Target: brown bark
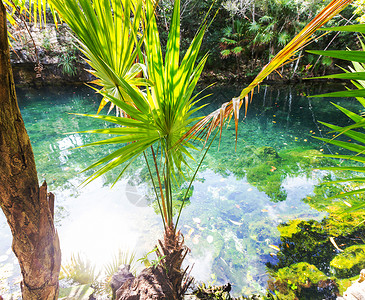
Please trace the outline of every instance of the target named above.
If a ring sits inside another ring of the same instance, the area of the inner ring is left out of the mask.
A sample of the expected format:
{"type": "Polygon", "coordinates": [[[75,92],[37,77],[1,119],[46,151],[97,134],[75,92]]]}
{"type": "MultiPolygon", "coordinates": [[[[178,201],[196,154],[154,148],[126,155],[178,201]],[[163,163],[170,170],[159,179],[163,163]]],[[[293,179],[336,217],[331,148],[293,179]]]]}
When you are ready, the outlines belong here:
{"type": "Polygon", "coordinates": [[[12,232],[13,238],[12,248],[19,261],[23,279],[21,284],[23,299],[38,299],[45,300],[58,298],[58,279],[60,268],[61,255],[58,236],[54,226],[53,217],[53,207],[54,197],[51,193],[47,193],[47,187],[45,183],[39,188],[33,152],[17,102],[10,62],[9,49],[7,37],[6,14],[2,1],[0,1],[0,205],[6,217],[12,232]]]}
{"type": "Polygon", "coordinates": [[[166,270],[162,266],[158,266],[155,268],[151,267],[143,270],[141,272],[136,278],[127,280],[121,287],[117,290],[115,299],[120,300],[177,300],[176,294],[173,289],[173,287],[166,274],[166,270]]]}
{"type": "Polygon", "coordinates": [[[136,278],[126,280],[122,286],[116,291],[116,300],[139,300],[156,299],[179,300],[183,299],[184,295],[192,280],[189,275],[186,274],[188,267],[184,270],[181,269],[182,263],[187,254],[190,250],[184,244],[184,240],[182,234],[179,232],[175,233],[174,227],[172,226],[166,228],[163,241],[159,240],[159,245],[157,255],[160,261],[158,266],[156,268],[152,267],[143,270],[136,278]]]}

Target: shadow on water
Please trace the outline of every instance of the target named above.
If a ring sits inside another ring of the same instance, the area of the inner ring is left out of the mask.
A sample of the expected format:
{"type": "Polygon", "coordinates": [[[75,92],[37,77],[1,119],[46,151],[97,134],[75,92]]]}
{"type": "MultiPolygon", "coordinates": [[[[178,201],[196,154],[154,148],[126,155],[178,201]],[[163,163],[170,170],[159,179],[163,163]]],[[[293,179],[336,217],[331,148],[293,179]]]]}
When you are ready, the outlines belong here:
{"type": "MultiPolygon", "coordinates": [[[[318,120],[344,125],[348,122],[330,103],[329,99],[309,98],[305,96],[336,90],[332,87],[310,85],[305,86],[261,86],[259,92],[254,95],[246,119],[241,112],[236,152],[234,124],[227,125],[223,132],[221,141],[216,140],[209,152],[196,181],[180,222],[186,243],[193,250],[185,262],[194,266],[192,274],[197,280],[222,284],[231,281],[235,295],[263,292],[268,288],[275,289],[290,299],[293,293],[319,293],[313,284],[308,286],[294,279],[298,272],[304,272],[313,265],[319,272],[313,282],[332,276],[330,264],[337,252],[328,237],[338,237],[338,244],[355,245],[360,244],[359,235],[363,227],[354,225],[364,216],[353,216],[353,223],[343,219],[339,224],[341,204],[332,205],[324,200],[329,190],[318,185],[328,173],[318,169],[336,163],[318,156],[322,153],[333,153],[339,150],[317,141],[314,136],[330,136],[326,129],[319,124],[318,120]],[[335,216],[332,210],[326,209],[330,206],[337,207],[338,212],[335,216]]],[[[70,86],[60,90],[53,89],[38,91],[18,90],[18,97],[24,120],[33,145],[40,180],[48,179],[49,189],[55,192],[57,198],[56,219],[64,259],[69,258],[72,253],[82,253],[101,267],[118,248],[135,248],[139,257],[152,249],[162,230],[159,217],[155,214],[156,204],[148,205],[152,200],[147,171],[143,159],[138,160],[114,188],[109,188],[121,170],[115,170],[85,188],[79,188],[80,183],[91,173],[79,173],[97,159],[114,150],[114,146],[72,149],[97,140],[100,137],[73,132],[110,126],[103,122],[70,114],[75,113],[96,113],[100,98],[87,88],[70,86]]],[[[0,277],[8,277],[0,284],[0,295],[5,289],[13,291],[19,272],[14,265],[14,257],[9,251],[12,237],[6,226],[4,217],[0,214],[0,277]]],[[[204,116],[239,94],[239,90],[233,87],[220,87],[206,90],[213,95],[202,101],[210,104],[202,109],[200,114],[204,116]]],[[[336,99],[337,103],[355,111],[360,109],[358,102],[347,99],[336,99]]],[[[176,200],[177,209],[182,201],[176,200]]]]}

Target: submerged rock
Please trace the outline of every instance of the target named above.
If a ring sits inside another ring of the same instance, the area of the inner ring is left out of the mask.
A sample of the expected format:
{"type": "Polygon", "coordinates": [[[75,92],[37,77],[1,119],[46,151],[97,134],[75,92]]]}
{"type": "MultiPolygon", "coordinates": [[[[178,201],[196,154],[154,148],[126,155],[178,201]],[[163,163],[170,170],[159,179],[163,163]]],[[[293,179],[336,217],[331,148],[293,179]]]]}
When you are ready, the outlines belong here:
{"type": "Polygon", "coordinates": [[[269,280],[269,290],[277,290],[279,299],[296,299],[296,297],[300,299],[322,300],[323,299],[336,299],[338,292],[338,288],[336,282],[329,278],[315,266],[301,261],[300,263],[294,264],[289,267],[282,268],[277,271],[272,273],[274,280],[269,280]]]}
{"type": "Polygon", "coordinates": [[[272,160],[280,159],[280,157],[277,152],[273,147],[265,146],[264,146],[256,149],[255,153],[260,159],[265,161],[272,160]]]}
{"type": "Polygon", "coordinates": [[[330,265],[333,269],[333,272],[336,277],[342,278],[346,278],[351,277],[360,272],[365,266],[365,245],[355,245],[345,249],[342,253],[338,254],[331,262],[330,265]]]}

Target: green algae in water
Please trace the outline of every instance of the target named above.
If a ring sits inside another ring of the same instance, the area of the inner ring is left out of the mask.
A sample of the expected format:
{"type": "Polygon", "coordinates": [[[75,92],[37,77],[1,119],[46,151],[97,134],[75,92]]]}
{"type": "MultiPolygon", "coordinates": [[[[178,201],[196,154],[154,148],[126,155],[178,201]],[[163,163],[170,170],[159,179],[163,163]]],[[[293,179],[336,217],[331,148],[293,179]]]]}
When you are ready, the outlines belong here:
{"type": "Polygon", "coordinates": [[[353,245],[353,246],[346,248],[343,252],[339,254],[331,261],[330,265],[333,269],[334,275],[340,278],[346,278],[354,276],[360,273],[360,272],[365,266],[365,245],[353,245]]]}
{"type": "MultiPolygon", "coordinates": [[[[259,98],[255,95],[246,120],[240,123],[237,152],[234,148],[234,124],[223,131],[223,137],[218,150],[218,140],[213,144],[196,182],[188,206],[184,209],[180,223],[188,246],[193,250],[188,262],[197,263],[192,273],[200,280],[209,280],[214,272],[217,276],[217,283],[233,282],[234,294],[246,294],[257,291],[264,291],[267,286],[266,263],[278,264],[280,256],[276,258],[270,245],[280,245],[279,224],[298,218],[321,220],[327,212],[318,213],[301,200],[313,196],[313,186],[323,174],[313,171],[312,165],[319,166],[327,164],[326,160],[311,157],[313,153],[318,154],[320,149],[336,151],[310,137],[326,134],[323,127],[312,120],[337,120],[336,110],[324,99],[312,99],[294,95],[300,93],[313,94],[306,87],[297,92],[263,87],[259,98]]],[[[58,192],[57,205],[64,207],[59,218],[60,234],[67,223],[80,218],[90,205],[100,205],[98,218],[102,218],[102,212],[113,216],[117,208],[129,209],[123,192],[118,198],[102,190],[98,192],[90,188],[88,193],[78,187],[84,178],[92,173],[82,174],[78,173],[113,148],[107,146],[103,148],[91,147],[74,150],[70,149],[98,140],[98,136],[64,133],[99,128],[106,125],[94,120],[74,116],[67,113],[95,113],[100,99],[89,90],[81,88],[45,91],[34,97],[27,92],[18,94],[23,115],[35,153],[40,180],[47,179],[51,191],[58,192]],[[68,204],[71,200],[85,204],[83,208],[76,209],[68,204]],[[104,211],[98,201],[108,203],[112,212],[104,211]],[[102,197],[115,197],[115,202],[105,201],[102,197]]],[[[204,115],[239,93],[230,87],[213,91],[215,95],[207,100],[212,104],[204,108],[204,115]]],[[[145,182],[144,160],[140,159],[126,176],[141,178],[141,185],[145,182]]],[[[161,228],[157,216],[147,228],[157,231],[155,239],[150,232],[143,239],[157,240],[161,228]]],[[[98,189],[111,184],[118,174],[118,170],[99,179],[103,182],[97,185],[98,189]]],[[[103,234],[94,227],[85,225],[84,235],[91,239],[103,234]],[[88,234],[88,227],[93,228],[94,233],[88,234]]],[[[293,230],[292,236],[297,237],[299,242],[306,237],[293,230]]],[[[154,246],[141,243],[144,252],[154,246]]],[[[151,217],[146,208],[139,214],[151,217]]],[[[138,222],[136,226],[143,237],[143,229],[138,222]]],[[[325,244],[332,252],[333,248],[328,240],[325,244]]],[[[124,233],[123,228],[117,227],[114,231],[124,233]]],[[[309,230],[319,230],[316,225],[309,230]]],[[[346,103],[356,104],[346,99],[346,103]]],[[[329,264],[328,258],[324,263],[329,264]]]]}
{"type": "MultiPolygon", "coordinates": [[[[316,284],[320,281],[325,281],[328,277],[315,266],[304,262],[299,262],[301,263],[294,264],[289,267],[283,268],[272,274],[275,279],[270,282],[271,289],[276,291],[278,298],[285,300],[294,299],[301,294],[303,290],[309,287],[313,284],[316,284]]],[[[311,299],[319,299],[314,295],[312,295],[311,299]]],[[[300,297],[301,300],[306,298],[300,297]]]]}

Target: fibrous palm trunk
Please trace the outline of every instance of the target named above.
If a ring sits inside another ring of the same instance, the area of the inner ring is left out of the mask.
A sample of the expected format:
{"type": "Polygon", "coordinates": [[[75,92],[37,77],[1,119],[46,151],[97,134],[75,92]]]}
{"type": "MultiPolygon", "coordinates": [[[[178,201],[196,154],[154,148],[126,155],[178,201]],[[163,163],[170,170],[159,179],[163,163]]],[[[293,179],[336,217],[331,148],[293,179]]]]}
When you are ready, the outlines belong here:
{"type": "Polygon", "coordinates": [[[183,261],[190,250],[184,243],[184,239],[180,231],[176,232],[173,226],[166,228],[163,241],[159,240],[159,246],[157,254],[160,260],[160,265],[166,270],[166,274],[170,282],[171,282],[176,299],[182,299],[185,292],[192,280],[186,276],[187,268],[183,271],[182,266],[183,261]]]}
{"type": "Polygon", "coordinates": [[[179,300],[183,299],[184,294],[192,280],[186,273],[187,269],[182,270],[182,264],[185,257],[189,250],[184,244],[184,240],[180,232],[176,233],[172,225],[171,227],[166,227],[163,241],[159,241],[159,245],[157,253],[159,260],[159,265],[145,269],[135,278],[127,278],[123,285],[118,290],[116,293],[116,300],[149,300],[153,299],[166,300],[179,300]]]}
{"type": "Polygon", "coordinates": [[[6,10],[1,0],[0,2],[0,205],[6,217],[12,232],[13,238],[12,248],[18,259],[23,277],[21,285],[23,299],[29,300],[36,299],[49,300],[58,298],[58,278],[60,269],[61,255],[58,236],[54,226],[53,215],[54,196],[47,192],[47,187],[45,183],[39,188],[33,152],[31,146],[17,102],[10,61],[6,22],[6,10]]]}

